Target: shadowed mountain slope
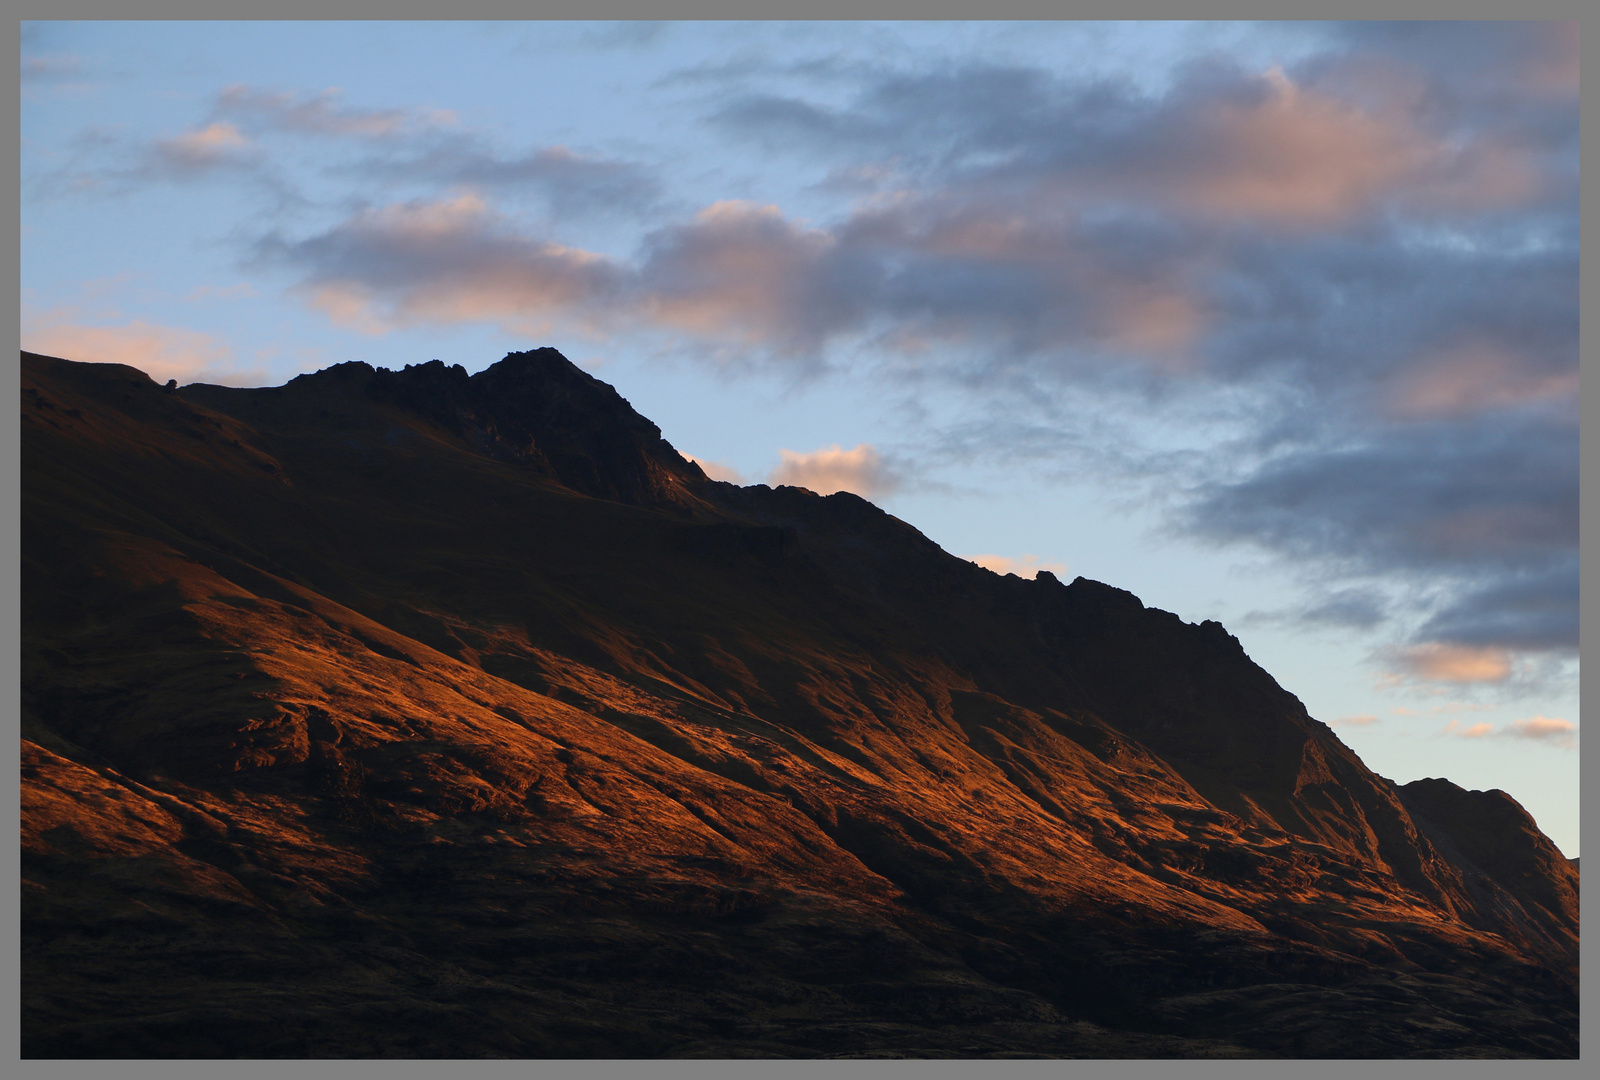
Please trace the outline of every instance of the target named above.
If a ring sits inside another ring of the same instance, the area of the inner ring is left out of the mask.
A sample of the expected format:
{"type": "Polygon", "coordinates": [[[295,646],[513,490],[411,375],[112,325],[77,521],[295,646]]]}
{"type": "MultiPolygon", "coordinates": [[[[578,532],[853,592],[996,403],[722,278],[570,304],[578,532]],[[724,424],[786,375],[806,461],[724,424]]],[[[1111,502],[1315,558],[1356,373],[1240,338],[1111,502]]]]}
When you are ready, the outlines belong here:
{"type": "Polygon", "coordinates": [[[511,355],[477,376],[434,362],[394,372],[346,363],[272,389],[162,388],[132,368],[23,355],[23,1054],[42,1057],[1267,1056],[1575,1057],[1579,875],[1511,798],[1426,779],[1400,788],[1373,773],[1214,623],[1191,625],[1100,582],[1001,577],[955,557],[859,497],[711,482],[610,388],[548,349],[511,355]]]}

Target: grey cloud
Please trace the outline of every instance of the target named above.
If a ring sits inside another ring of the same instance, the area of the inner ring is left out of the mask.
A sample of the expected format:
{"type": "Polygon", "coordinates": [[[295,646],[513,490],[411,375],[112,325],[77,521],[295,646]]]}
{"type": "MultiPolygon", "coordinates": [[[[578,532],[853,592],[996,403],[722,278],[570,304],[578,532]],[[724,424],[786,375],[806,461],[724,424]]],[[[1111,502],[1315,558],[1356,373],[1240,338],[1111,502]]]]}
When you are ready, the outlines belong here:
{"type": "Polygon", "coordinates": [[[1295,452],[1271,461],[1240,481],[1202,486],[1188,512],[1190,524],[1199,533],[1230,541],[1253,540],[1293,555],[1353,559],[1380,569],[1458,569],[1483,565],[1521,570],[1575,551],[1578,539],[1577,430],[1536,423],[1513,424],[1481,422],[1476,424],[1418,425],[1386,430],[1355,447],[1295,452]]]}
{"type": "Polygon", "coordinates": [[[750,95],[722,107],[713,117],[716,122],[742,136],[754,138],[766,149],[795,149],[797,143],[807,148],[853,146],[864,149],[878,143],[886,133],[880,125],[850,112],[826,110],[809,103],[775,95],[750,95]]]}
{"type": "Polygon", "coordinates": [[[1206,346],[1207,371],[1229,382],[1280,380],[1293,386],[1303,405],[1281,417],[1288,434],[1315,426],[1534,408],[1570,413],[1575,402],[1578,353],[1577,252],[1570,246],[1527,252],[1459,249],[1417,242],[1403,232],[1386,230],[1354,237],[1334,237],[1294,244],[1258,239],[1215,246],[1219,264],[1202,285],[1205,307],[1213,319],[1206,346]]]}
{"type": "Polygon", "coordinates": [[[1252,542],[1300,561],[1341,563],[1360,573],[1393,575],[1398,581],[1433,583],[1440,597],[1436,610],[1413,635],[1413,640],[1520,649],[1575,649],[1578,641],[1578,466],[1576,429],[1532,420],[1517,425],[1498,420],[1411,426],[1386,430],[1359,447],[1298,451],[1266,464],[1238,482],[1205,485],[1184,512],[1183,521],[1194,533],[1228,542],[1252,542]]]}
{"type": "Polygon", "coordinates": [[[1371,588],[1351,587],[1317,594],[1301,605],[1274,610],[1257,610],[1246,613],[1240,620],[1242,626],[1263,624],[1283,626],[1288,625],[1306,629],[1332,628],[1367,631],[1382,625],[1390,618],[1394,606],[1386,595],[1371,588]]]}
{"type": "Polygon", "coordinates": [[[1419,638],[1468,645],[1490,645],[1531,650],[1573,650],[1579,642],[1579,565],[1575,555],[1545,570],[1509,576],[1463,593],[1426,622],[1418,633],[1419,638]]]}
{"type": "Polygon", "coordinates": [[[1382,623],[1387,616],[1388,603],[1382,595],[1369,589],[1342,589],[1312,603],[1297,614],[1301,621],[1332,626],[1369,629],[1382,623]]]}
{"type": "Polygon", "coordinates": [[[1359,56],[1384,56],[1416,64],[1460,96],[1502,98],[1509,92],[1554,93],[1564,91],[1576,96],[1578,48],[1576,21],[1566,23],[1541,21],[1396,21],[1325,23],[1329,36],[1359,56]]]}
{"type": "Polygon", "coordinates": [[[464,134],[440,135],[411,141],[403,150],[386,155],[365,157],[348,168],[357,175],[391,180],[422,181],[443,185],[460,185],[536,194],[544,198],[556,217],[584,213],[647,213],[657,206],[661,193],[659,184],[644,166],[629,161],[577,153],[563,147],[546,147],[515,155],[505,155],[480,138],[464,134]]]}
{"type": "Polygon", "coordinates": [[[1013,166],[1045,150],[1055,161],[1091,161],[1117,131],[1136,127],[1138,114],[1148,111],[1129,87],[1112,84],[1079,86],[1034,69],[970,66],[942,72],[887,74],[869,82],[847,108],[831,108],[772,93],[744,95],[720,106],[709,119],[727,130],[779,150],[895,158],[924,170],[970,167],[987,155],[994,163],[1013,166]]]}

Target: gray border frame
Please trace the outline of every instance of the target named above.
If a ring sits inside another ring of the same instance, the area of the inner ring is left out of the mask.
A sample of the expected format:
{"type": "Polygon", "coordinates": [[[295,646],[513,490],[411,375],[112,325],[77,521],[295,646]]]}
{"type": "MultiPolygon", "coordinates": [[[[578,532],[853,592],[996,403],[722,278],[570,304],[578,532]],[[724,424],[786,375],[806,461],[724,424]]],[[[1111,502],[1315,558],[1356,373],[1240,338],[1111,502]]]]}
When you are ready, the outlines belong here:
{"type": "MultiPolygon", "coordinates": [[[[20,892],[18,863],[20,778],[13,771],[2,812],[7,859],[0,909],[11,930],[4,939],[5,970],[2,1062],[19,1062],[8,1074],[19,1078],[191,1080],[219,1078],[431,1080],[447,1073],[455,1080],[631,1077],[782,1080],[969,1078],[975,1071],[973,1061],[415,1061],[24,1061],[20,1059],[20,892]]],[[[1332,18],[1581,19],[1576,0],[1536,0],[1513,3],[1407,0],[1403,3],[1264,3],[1259,0],[1229,0],[1196,8],[1169,0],[1046,2],[1042,0],[879,0],[739,3],[734,0],[679,0],[663,5],[631,0],[546,0],[534,6],[504,0],[477,0],[450,5],[453,18],[623,19],[668,15],[686,19],[964,19],[981,10],[984,19],[1234,18],[1332,18]]],[[[982,1062],[982,1072],[996,1080],[1093,1077],[1247,1080],[1287,1077],[1373,1078],[1464,1077],[1500,1080],[1513,1074],[1532,1079],[1588,1075],[1579,1061],[1129,1061],[1055,1060],[982,1062]]],[[[268,14],[263,5],[201,3],[196,0],[150,0],[134,5],[95,0],[67,3],[21,0],[14,35],[20,53],[20,27],[25,15],[52,22],[76,18],[122,20],[253,18],[289,19],[437,19],[438,6],[414,0],[340,0],[336,3],[279,0],[268,14]]],[[[0,721],[13,736],[20,732],[20,387],[15,377],[0,386],[0,446],[4,446],[0,479],[6,498],[0,542],[7,570],[0,577],[0,601],[6,613],[0,636],[0,721]]],[[[1589,479],[1580,488],[1580,528],[1591,537],[1600,525],[1589,479]]],[[[1582,419],[1600,426],[1600,392],[1582,398],[1582,419]]],[[[1587,617],[1600,605],[1600,584],[1583,587],[1580,610],[1587,617]]],[[[1586,1044],[1593,1033],[1592,1008],[1581,1009],[1580,1038],[1586,1044]]],[[[1597,291],[1592,276],[1581,294],[1581,309],[1593,309],[1597,291]]],[[[1585,466],[1599,456],[1592,441],[1581,452],[1585,466]]],[[[1584,807],[1580,819],[1587,825],[1592,812],[1584,807]]]]}

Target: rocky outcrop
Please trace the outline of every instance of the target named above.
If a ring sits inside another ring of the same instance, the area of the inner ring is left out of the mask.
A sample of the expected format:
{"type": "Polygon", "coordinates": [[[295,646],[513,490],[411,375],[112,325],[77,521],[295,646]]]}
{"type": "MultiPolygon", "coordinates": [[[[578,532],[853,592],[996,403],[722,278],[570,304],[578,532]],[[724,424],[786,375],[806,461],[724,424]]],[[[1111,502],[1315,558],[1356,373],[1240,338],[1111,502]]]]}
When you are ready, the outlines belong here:
{"type": "Polygon", "coordinates": [[[710,484],[698,466],[680,456],[662,436],[657,426],[635,412],[613,388],[578,369],[552,348],[512,354],[485,371],[470,377],[463,367],[435,360],[393,371],[354,361],[295,378],[283,388],[247,391],[198,384],[185,389],[185,397],[228,411],[229,405],[250,401],[244,408],[276,415],[307,409],[307,415],[334,420],[327,408],[337,402],[346,421],[361,401],[395,406],[401,411],[459,439],[478,452],[499,460],[518,463],[583,494],[624,502],[663,505],[699,505],[694,493],[710,484]]]}
{"type": "Polygon", "coordinates": [[[390,372],[350,363],[262,391],[190,385],[170,394],[133,369],[23,355],[23,1053],[40,1057],[633,1056],[1568,1057],[1576,1055],[1577,875],[1508,796],[1378,778],[1214,623],[1191,625],[1100,582],[1001,577],[945,553],[914,529],[855,496],[712,483],[605,384],[542,349],[472,375],[436,362],[390,372]]]}

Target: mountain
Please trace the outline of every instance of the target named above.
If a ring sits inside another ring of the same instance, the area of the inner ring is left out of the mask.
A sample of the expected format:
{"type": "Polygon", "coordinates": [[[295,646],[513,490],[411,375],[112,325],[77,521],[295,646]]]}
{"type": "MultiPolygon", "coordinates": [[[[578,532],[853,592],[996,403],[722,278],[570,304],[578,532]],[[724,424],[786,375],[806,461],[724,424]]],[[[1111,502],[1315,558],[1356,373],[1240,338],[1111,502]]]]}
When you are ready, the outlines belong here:
{"type": "Polygon", "coordinates": [[[513,354],[475,376],[436,361],[392,371],[345,363],[271,389],[158,385],[135,369],[22,354],[23,1055],[31,1057],[1576,1057],[1579,876],[1511,797],[1431,779],[1399,786],[1373,773],[1213,621],[1195,626],[1098,581],[1004,578],[954,556],[860,497],[712,482],[608,386],[547,349],[513,354]]]}

